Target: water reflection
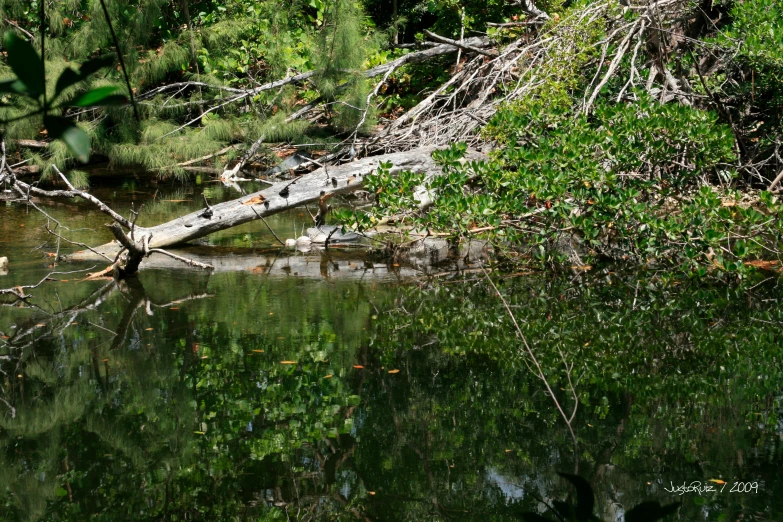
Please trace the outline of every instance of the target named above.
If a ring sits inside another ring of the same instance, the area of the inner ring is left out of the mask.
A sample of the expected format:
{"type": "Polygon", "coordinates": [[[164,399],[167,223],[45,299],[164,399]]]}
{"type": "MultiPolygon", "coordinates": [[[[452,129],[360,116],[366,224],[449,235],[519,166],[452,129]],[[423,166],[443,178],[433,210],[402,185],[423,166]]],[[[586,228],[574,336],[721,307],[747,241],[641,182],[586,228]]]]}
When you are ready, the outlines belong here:
{"type": "MultiPolygon", "coordinates": [[[[299,278],[273,279],[251,273],[196,274],[152,270],[127,283],[94,282],[81,293],[61,294],[62,310],[46,313],[39,309],[4,310],[0,327],[3,371],[0,480],[4,493],[2,520],[159,519],[357,518],[375,520],[465,519],[516,519],[521,511],[541,509],[538,499],[564,498],[568,489],[555,472],[573,468],[569,436],[540,384],[522,365],[507,323],[488,288],[478,283],[440,284],[431,289],[399,288],[358,281],[317,282],[299,278]]],[[[776,521],[781,510],[780,493],[780,330],[781,312],[767,303],[778,290],[768,289],[741,306],[728,304],[725,288],[656,291],[623,300],[623,284],[585,284],[577,291],[554,281],[530,280],[502,285],[540,352],[553,382],[562,384],[562,366],[549,348],[560,346],[579,369],[580,412],[577,421],[582,473],[597,489],[599,512],[607,521],[645,499],[682,500],[685,519],[718,520],[724,515],[776,521]],[[712,480],[759,482],[759,492],[678,496],[666,492],[671,483],[712,480]]]]}
{"type": "MultiPolygon", "coordinates": [[[[259,227],[217,237],[211,247],[231,246],[224,269],[213,271],[151,269],[124,283],[67,276],[37,289],[35,299],[0,308],[0,519],[5,520],[445,520],[516,520],[523,511],[542,511],[542,500],[565,499],[569,487],[555,472],[574,470],[570,436],[540,381],[527,370],[507,314],[492,291],[480,280],[401,285],[404,268],[376,261],[359,262],[340,251],[317,257],[290,256],[270,247],[274,240],[259,227]]],[[[682,501],[680,520],[783,520],[783,484],[780,479],[783,318],[779,288],[771,283],[734,289],[688,283],[668,284],[651,274],[616,274],[607,270],[575,279],[531,276],[504,279],[499,283],[561,400],[566,405],[570,398],[560,353],[571,364],[581,404],[574,424],[579,439],[580,473],[594,485],[601,519],[614,520],[642,500],[682,501]],[[672,495],[670,485],[713,480],[759,482],[758,492],[672,495]]],[[[15,235],[20,225],[39,226],[35,216],[23,219],[17,209],[1,208],[0,246],[18,260],[5,280],[28,282],[48,272],[50,261],[24,256],[40,238],[15,235]]],[[[159,197],[162,214],[181,204],[188,191],[159,197]]],[[[85,210],[83,226],[99,230],[102,218],[85,210]]],[[[289,228],[294,215],[272,225],[289,228]]]]}

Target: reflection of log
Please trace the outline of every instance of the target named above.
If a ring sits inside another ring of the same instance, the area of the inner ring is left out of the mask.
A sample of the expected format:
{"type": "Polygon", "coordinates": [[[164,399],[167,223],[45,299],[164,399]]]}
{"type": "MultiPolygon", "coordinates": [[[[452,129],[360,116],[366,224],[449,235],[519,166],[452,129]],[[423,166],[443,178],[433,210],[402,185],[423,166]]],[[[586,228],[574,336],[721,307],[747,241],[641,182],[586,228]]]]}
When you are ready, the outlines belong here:
{"type": "MultiPolygon", "coordinates": [[[[377,169],[380,162],[392,162],[391,173],[408,170],[433,176],[441,172],[440,168],[430,156],[434,148],[421,148],[401,153],[396,153],[360,159],[343,165],[319,169],[289,182],[278,183],[264,190],[230,201],[214,205],[202,211],[198,211],[157,226],[148,228],[136,227],[133,236],[138,245],[143,245],[147,239],[149,248],[161,248],[179,244],[267,216],[300,205],[316,201],[324,195],[353,191],[363,186],[363,177],[377,169]]],[[[72,259],[85,259],[84,251],[73,254],[72,259]]],[[[480,154],[470,152],[467,159],[477,159],[480,154]]],[[[105,244],[99,250],[112,248],[105,244]]]]}
{"type": "MultiPolygon", "coordinates": [[[[254,249],[243,250],[208,247],[193,247],[175,252],[187,258],[214,266],[214,272],[247,271],[273,278],[284,278],[293,277],[309,279],[346,280],[398,280],[451,271],[464,270],[479,266],[486,259],[481,242],[475,242],[456,254],[441,240],[433,240],[431,244],[422,244],[401,262],[377,262],[372,260],[366,251],[353,248],[347,250],[331,248],[306,252],[271,250],[261,251],[254,249]]],[[[171,258],[163,256],[152,256],[142,260],[141,269],[182,269],[186,266],[171,258]]],[[[116,243],[101,251],[112,258],[118,252],[116,243]]],[[[89,252],[82,252],[81,259],[91,256],[102,259],[89,252]]]]}

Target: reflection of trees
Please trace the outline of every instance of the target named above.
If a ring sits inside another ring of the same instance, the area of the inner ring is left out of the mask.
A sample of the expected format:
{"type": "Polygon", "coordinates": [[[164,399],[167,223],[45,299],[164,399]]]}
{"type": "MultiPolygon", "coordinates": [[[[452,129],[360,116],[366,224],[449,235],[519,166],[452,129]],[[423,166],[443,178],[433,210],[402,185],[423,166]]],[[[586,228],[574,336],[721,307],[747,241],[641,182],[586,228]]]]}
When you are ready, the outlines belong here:
{"type": "Polygon", "coordinates": [[[97,514],[117,503],[130,510],[147,509],[146,503],[164,495],[146,476],[164,469],[170,472],[190,460],[187,439],[191,434],[188,392],[180,383],[176,359],[183,354],[158,354],[148,349],[129,349],[140,335],[140,324],[133,319],[140,308],[156,306],[147,299],[141,283],[137,280],[121,284],[108,283],[81,302],[61,312],[48,315],[33,331],[21,326],[7,344],[8,358],[4,367],[20,377],[7,381],[2,394],[15,407],[17,415],[0,419],[1,468],[0,485],[14,506],[6,509],[4,519],[37,520],[42,518],[49,503],[60,499],[65,509],[60,515],[67,519],[71,507],[97,514]],[[112,332],[101,316],[104,302],[122,306],[122,315],[112,332]],[[80,321],[100,325],[85,336],[71,333],[80,321]],[[108,495],[95,495],[87,493],[111,487],[112,482],[118,486],[108,495]]]}
{"type": "MultiPolygon", "coordinates": [[[[78,512],[111,518],[125,512],[133,519],[171,514],[221,518],[289,503],[299,469],[283,456],[289,452],[320,453],[327,468],[337,462],[341,439],[350,438],[350,421],[359,399],[347,384],[344,368],[354,361],[370,306],[355,299],[363,289],[358,285],[306,285],[297,279],[269,286],[266,279],[234,273],[211,277],[217,288],[245,288],[241,294],[225,292],[207,293],[198,279],[188,297],[171,299],[172,286],[180,296],[188,290],[181,280],[161,285],[152,274],[117,285],[111,282],[77,304],[56,314],[30,313],[3,343],[8,359],[2,361],[4,372],[20,372],[25,378],[4,383],[3,397],[16,408],[16,418],[5,417],[0,424],[3,466],[2,487],[13,507],[0,509],[5,520],[69,519],[78,512]],[[278,364],[284,358],[298,361],[296,367],[278,364]],[[179,317],[168,308],[188,310],[179,317]],[[334,378],[320,379],[329,372],[334,378]]],[[[302,489],[302,499],[311,494],[302,489]]]]}
{"type": "MultiPolygon", "coordinates": [[[[77,511],[109,519],[187,517],[208,520],[277,516],[309,521],[332,518],[366,520],[511,519],[520,511],[536,509],[539,499],[564,498],[568,488],[554,472],[571,468],[571,439],[538,382],[518,359],[500,303],[483,285],[442,285],[436,289],[397,292],[394,312],[386,312],[384,295],[371,295],[378,309],[368,303],[368,287],[358,284],[313,284],[293,279],[275,282],[243,273],[213,275],[210,281],[166,281],[148,273],[139,282],[97,289],[92,299],[41,320],[34,316],[7,341],[3,395],[16,409],[18,417],[0,420],[0,483],[13,507],[0,509],[0,517],[10,520],[75,519],[77,511]],[[103,328],[78,328],[89,321],[103,328]]],[[[727,289],[659,287],[636,293],[636,283],[572,287],[568,282],[530,280],[508,284],[502,289],[540,357],[556,392],[567,393],[558,347],[573,363],[581,403],[576,422],[582,473],[592,482],[604,519],[649,497],[670,500],[660,489],[670,481],[766,476],[768,493],[751,498],[720,497],[707,499],[714,512],[738,513],[763,508],[780,485],[770,468],[781,463],[773,440],[779,435],[779,381],[747,377],[780,374],[780,312],[769,301],[776,290],[760,288],[740,306],[727,289]]],[[[682,517],[700,509],[686,500],[682,517]]]]}
{"type": "MultiPolygon", "coordinates": [[[[663,490],[670,480],[704,480],[713,477],[776,476],[761,457],[750,463],[746,457],[755,447],[773,451],[780,397],[775,385],[763,376],[779,374],[781,349],[779,326],[783,315],[768,299],[776,294],[776,288],[758,288],[754,294],[744,295],[745,290],[704,287],[651,286],[644,292],[635,291],[636,279],[627,283],[614,278],[613,285],[585,282],[577,288],[566,282],[530,280],[507,284],[504,293],[513,295],[514,311],[545,363],[547,374],[565,396],[567,383],[558,351],[564,351],[569,362],[575,362],[582,407],[577,422],[585,475],[592,480],[606,518],[651,496],[670,501],[663,490]],[[753,420],[762,411],[763,424],[753,420]],[[752,348],[755,357],[743,356],[752,348]]],[[[374,487],[407,498],[427,499],[415,505],[394,501],[379,507],[380,493],[367,504],[373,513],[395,512],[392,518],[449,517],[443,507],[471,514],[504,513],[515,484],[520,497],[537,505],[528,493],[538,491],[543,498],[558,497],[559,480],[550,474],[571,467],[568,445],[556,413],[542,396],[539,383],[521,365],[509,340],[510,328],[493,295],[481,285],[443,285],[429,292],[414,292],[398,302],[397,313],[387,315],[374,336],[385,349],[379,363],[405,368],[408,382],[389,388],[382,385],[367,393],[369,415],[354,459],[373,473],[374,487]]],[[[714,509],[744,509],[726,506],[727,498],[712,498],[714,509]]],[[[756,498],[754,506],[762,509],[772,498],[756,498]]],[[[701,509],[692,502],[685,505],[693,513],[701,509]]],[[[768,485],[771,494],[780,484],[768,485]]]]}

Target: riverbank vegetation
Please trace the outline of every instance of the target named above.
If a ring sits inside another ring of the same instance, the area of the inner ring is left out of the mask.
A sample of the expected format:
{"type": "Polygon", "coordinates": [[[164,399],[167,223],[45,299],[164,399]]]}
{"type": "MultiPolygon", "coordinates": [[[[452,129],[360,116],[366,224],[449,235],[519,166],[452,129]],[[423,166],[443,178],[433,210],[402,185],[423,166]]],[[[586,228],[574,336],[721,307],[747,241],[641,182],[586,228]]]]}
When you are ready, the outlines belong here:
{"type": "MultiPolygon", "coordinates": [[[[749,271],[780,269],[780,156],[783,77],[779,0],[709,3],[666,0],[652,3],[545,3],[404,2],[390,6],[369,2],[176,2],[144,0],[130,10],[121,2],[56,3],[51,6],[6,2],[1,9],[8,32],[45,52],[47,91],[63,98],[63,106],[43,109],[48,121],[70,122],[89,137],[93,160],[106,159],[113,165],[154,170],[162,176],[186,176],[189,168],[236,172],[253,162],[262,167],[298,150],[322,157],[312,167],[428,145],[450,148],[438,155],[447,175],[388,175],[383,167],[365,182],[377,201],[373,209],[343,210],[337,216],[343,223],[364,230],[381,220],[462,239],[479,238],[490,241],[504,262],[539,267],[589,267],[604,260],[679,269],[688,274],[736,278],[749,271]],[[63,71],[97,58],[125,57],[120,65],[55,86],[63,71]],[[96,107],[79,92],[111,87],[134,101],[128,106],[96,107]],[[467,145],[490,153],[486,161],[458,162],[467,145]],[[430,201],[422,206],[422,190],[430,201]]],[[[30,105],[9,87],[3,97],[4,136],[12,158],[46,179],[55,164],[69,169],[71,183],[87,184],[77,159],[86,155],[66,139],[62,145],[40,112],[25,118],[30,105]]],[[[3,72],[22,78],[24,67],[10,60],[3,72]]]]}

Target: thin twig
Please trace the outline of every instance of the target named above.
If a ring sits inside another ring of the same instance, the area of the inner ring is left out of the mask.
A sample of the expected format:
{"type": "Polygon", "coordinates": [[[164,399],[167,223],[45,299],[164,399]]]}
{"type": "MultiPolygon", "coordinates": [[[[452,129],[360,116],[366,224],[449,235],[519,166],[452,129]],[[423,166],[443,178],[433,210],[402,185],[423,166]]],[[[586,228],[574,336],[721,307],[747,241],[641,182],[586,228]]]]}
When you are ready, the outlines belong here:
{"type": "MultiPolygon", "coordinates": [[[[512,311],[504,297],[493,282],[485,268],[481,266],[486,278],[505,307],[518,335],[522,341],[526,351],[536,368],[537,376],[544,384],[557,409],[561,415],[571,435],[574,444],[575,474],[578,470],[577,438],[572,426],[572,421],[575,415],[578,401],[575,404],[573,413],[569,419],[556,397],[534,353],[530,347],[512,311]]],[[[568,374],[570,383],[570,371],[567,366],[568,374]]],[[[572,388],[575,398],[576,395],[572,388]]]]}
{"type": "Polygon", "coordinates": [[[115,46],[119,61],[127,87],[135,118],[138,124],[141,122],[133,92],[119,43],[119,41],[112,25],[110,16],[104,0],[100,0],[106,22],[109,28],[115,46]]]}
{"type": "Polygon", "coordinates": [[[13,21],[5,18],[5,22],[12,26],[21,32],[28,37],[31,41],[31,42],[35,40],[35,39],[34,35],[23,28],[13,21]]]}
{"type": "Polygon", "coordinates": [[[262,221],[275,238],[281,245],[285,246],[285,242],[282,241],[273,230],[264,218],[265,217],[261,216],[251,205],[251,208],[258,218],[262,220],[262,221]]]}
{"type": "Polygon", "coordinates": [[[114,262],[111,258],[89,246],[83,243],[71,240],[66,238],[54,231],[50,229],[47,222],[46,228],[47,232],[51,234],[68,243],[81,247],[90,251],[104,258],[110,262],[114,262]]]}
{"type": "Polygon", "coordinates": [[[237,147],[237,145],[231,145],[216,152],[198,158],[192,159],[178,164],[176,165],[182,167],[187,166],[213,158],[214,157],[222,155],[237,147]]]}

